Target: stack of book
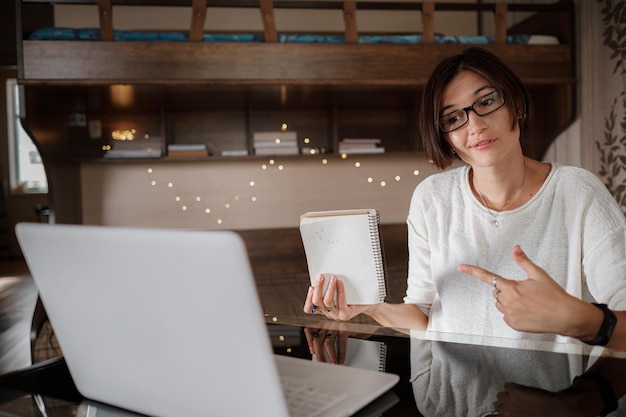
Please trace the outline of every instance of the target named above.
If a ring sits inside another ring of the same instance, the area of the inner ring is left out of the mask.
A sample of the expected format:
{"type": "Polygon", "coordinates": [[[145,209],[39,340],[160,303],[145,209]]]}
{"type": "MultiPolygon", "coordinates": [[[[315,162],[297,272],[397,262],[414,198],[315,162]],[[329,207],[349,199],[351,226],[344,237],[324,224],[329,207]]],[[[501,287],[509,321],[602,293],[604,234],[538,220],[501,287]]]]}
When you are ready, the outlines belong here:
{"type": "Polygon", "coordinates": [[[357,154],[380,153],[385,153],[385,148],[381,146],[381,140],[376,138],[368,138],[358,139],[346,138],[338,142],[338,153],[343,154],[357,154]]]}
{"type": "Polygon", "coordinates": [[[226,149],[221,151],[221,156],[230,157],[235,157],[248,156],[248,150],[246,149],[226,149]]]}
{"type": "Polygon", "coordinates": [[[168,144],[168,157],[187,157],[208,156],[208,150],[206,144],[168,144]]]}
{"type": "Polygon", "coordinates": [[[255,155],[295,155],[299,154],[299,149],[297,139],[297,132],[289,131],[280,131],[278,132],[255,132],[253,136],[254,149],[255,155]]]}
{"type": "Polygon", "coordinates": [[[104,158],[110,159],[135,158],[162,158],[162,153],[161,149],[154,148],[147,148],[145,149],[113,149],[108,151],[104,154],[104,158]]]}

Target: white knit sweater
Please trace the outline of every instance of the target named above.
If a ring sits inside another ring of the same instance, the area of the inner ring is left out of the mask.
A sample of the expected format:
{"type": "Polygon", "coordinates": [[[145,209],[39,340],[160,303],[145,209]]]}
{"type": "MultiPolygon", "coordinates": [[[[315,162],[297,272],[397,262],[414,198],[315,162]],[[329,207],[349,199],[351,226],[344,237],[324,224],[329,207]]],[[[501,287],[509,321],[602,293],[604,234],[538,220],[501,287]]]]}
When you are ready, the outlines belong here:
{"type": "Polygon", "coordinates": [[[429,315],[429,330],[512,338],[529,337],[508,327],[496,307],[491,286],[470,275],[459,273],[456,268],[463,263],[477,265],[507,278],[525,279],[524,271],[516,265],[511,256],[513,246],[519,244],[533,262],[541,267],[569,293],[585,300],[606,303],[614,310],[626,310],[626,219],[611,195],[598,178],[586,170],[552,164],[551,172],[540,190],[524,205],[515,209],[497,213],[498,228],[492,224],[492,214],[474,197],[469,185],[469,165],[429,176],[417,186],[412,197],[408,220],[409,266],[407,293],[403,301],[417,305],[429,315]]]}

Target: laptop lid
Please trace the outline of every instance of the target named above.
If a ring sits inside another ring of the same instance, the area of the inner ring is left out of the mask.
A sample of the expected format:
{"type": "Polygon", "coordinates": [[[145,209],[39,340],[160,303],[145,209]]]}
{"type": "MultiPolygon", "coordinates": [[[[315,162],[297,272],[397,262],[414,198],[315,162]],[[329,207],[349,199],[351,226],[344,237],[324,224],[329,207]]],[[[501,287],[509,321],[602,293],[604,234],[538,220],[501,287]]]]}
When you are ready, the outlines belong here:
{"type": "MultiPolygon", "coordinates": [[[[15,227],[18,240],[77,388],[87,398],[153,416],[259,415],[288,416],[278,371],[294,370],[304,363],[308,366],[321,365],[302,359],[286,368],[284,359],[276,363],[244,242],[237,233],[229,231],[202,231],[27,223],[20,223],[15,227]]],[[[354,385],[345,383],[345,372],[365,371],[344,367],[327,365],[322,379],[319,371],[309,373],[327,384],[333,380],[331,372],[344,373],[343,384],[350,386],[352,392],[342,406],[331,411],[336,415],[349,415],[392,387],[398,380],[397,376],[375,372],[348,376],[354,385]],[[356,382],[367,382],[363,390],[356,382]]]]}
{"type": "Polygon", "coordinates": [[[16,232],[26,260],[78,390],[86,397],[150,415],[163,416],[206,416],[209,409],[213,415],[251,415],[261,403],[269,415],[284,416],[286,412],[266,327],[243,242],[235,233],[218,231],[212,232],[115,228],[92,226],[35,224],[18,224],[16,232]]]}

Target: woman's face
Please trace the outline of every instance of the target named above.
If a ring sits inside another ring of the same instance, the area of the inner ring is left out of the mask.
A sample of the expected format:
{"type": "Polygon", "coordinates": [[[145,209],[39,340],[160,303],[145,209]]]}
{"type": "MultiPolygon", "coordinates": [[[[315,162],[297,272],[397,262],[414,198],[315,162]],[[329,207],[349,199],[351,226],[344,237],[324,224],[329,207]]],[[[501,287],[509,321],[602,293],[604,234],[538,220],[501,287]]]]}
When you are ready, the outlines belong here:
{"type": "MultiPolygon", "coordinates": [[[[506,161],[506,157],[516,152],[521,153],[519,124],[515,122],[515,128],[511,129],[512,123],[510,111],[506,101],[511,99],[505,96],[505,104],[501,107],[483,116],[479,116],[473,110],[467,110],[467,123],[463,126],[446,134],[449,143],[460,158],[473,166],[490,166],[502,161],[506,161]]],[[[478,112],[483,113],[490,110],[489,106],[493,106],[493,96],[487,96],[497,90],[481,76],[471,71],[461,71],[446,87],[443,94],[441,117],[473,105],[478,112]]]]}

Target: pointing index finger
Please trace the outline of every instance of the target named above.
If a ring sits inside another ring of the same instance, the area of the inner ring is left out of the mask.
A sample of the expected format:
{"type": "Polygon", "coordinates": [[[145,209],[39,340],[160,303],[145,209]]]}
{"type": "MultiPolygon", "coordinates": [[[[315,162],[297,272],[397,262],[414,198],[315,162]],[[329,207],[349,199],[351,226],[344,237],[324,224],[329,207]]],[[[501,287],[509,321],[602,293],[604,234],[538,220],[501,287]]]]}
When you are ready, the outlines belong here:
{"type": "Polygon", "coordinates": [[[479,279],[485,283],[491,286],[496,286],[497,281],[503,279],[494,273],[474,265],[462,264],[458,266],[458,271],[466,274],[471,275],[479,279]]]}

